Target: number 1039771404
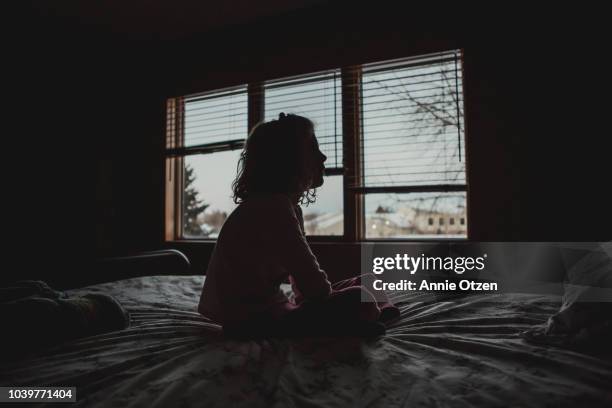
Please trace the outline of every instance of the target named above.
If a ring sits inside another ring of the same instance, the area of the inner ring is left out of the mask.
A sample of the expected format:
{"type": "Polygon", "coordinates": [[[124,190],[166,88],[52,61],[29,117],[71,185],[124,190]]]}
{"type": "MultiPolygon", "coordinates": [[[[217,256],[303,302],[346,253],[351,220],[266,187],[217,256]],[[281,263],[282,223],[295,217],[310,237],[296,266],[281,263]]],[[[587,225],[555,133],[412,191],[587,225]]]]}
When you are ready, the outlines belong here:
{"type": "Polygon", "coordinates": [[[0,394],[0,402],[21,402],[44,401],[76,401],[76,389],[73,387],[0,387],[2,391],[0,394]]]}

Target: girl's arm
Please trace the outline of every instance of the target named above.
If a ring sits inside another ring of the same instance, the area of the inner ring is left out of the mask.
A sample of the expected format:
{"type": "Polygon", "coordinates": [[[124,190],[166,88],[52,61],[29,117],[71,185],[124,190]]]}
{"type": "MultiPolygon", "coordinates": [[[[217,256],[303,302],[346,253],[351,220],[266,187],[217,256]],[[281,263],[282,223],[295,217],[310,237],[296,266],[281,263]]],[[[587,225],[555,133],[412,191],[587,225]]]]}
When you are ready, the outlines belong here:
{"type": "Polygon", "coordinates": [[[299,210],[294,207],[287,196],[279,205],[273,224],[273,233],[276,243],[273,250],[277,252],[281,264],[291,276],[292,286],[297,289],[296,294],[296,302],[301,297],[305,299],[319,298],[327,296],[331,293],[331,286],[326,274],[320,267],[315,255],[312,253],[301,227],[299,210]]]}

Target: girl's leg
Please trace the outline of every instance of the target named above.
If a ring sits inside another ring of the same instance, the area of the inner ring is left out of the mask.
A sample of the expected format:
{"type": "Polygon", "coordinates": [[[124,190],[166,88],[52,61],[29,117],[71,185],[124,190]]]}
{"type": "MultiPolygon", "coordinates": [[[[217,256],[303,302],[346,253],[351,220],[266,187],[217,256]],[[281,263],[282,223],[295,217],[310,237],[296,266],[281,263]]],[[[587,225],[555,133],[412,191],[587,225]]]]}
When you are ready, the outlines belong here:
{"type": "Polygon", "coordinates": [[[345,335],[349,334],[370,336],[384,334],[384,326],[378,322],[380,311],[373,298],[368,302],[363,302],[362,297],[372,296],[360,286],[351,286],[334,292],[324,300],[316,301],[304,301],[293,310],[282,318],[278,327],[287,335],[292,336],[317,335],[345,335]]]}
{"type": "MultiPolygon", "coordinates": [[[[388,323],[400,317],[400,310],[389,300],[385,292],[378,292],[376,297],[369,293],[375,300],[381,312],[380,319],[383,323],[388,323]]],[[[366,291],[370,292],[368,289],[362,286],[362,279],[369,283],[374,279],[371,274],[363,274],[355,277],[339,281],[331,285],[334,291],[341,290],[352,287],[361,287],[366,291]]]]}
{"type": "Polygon", "coordinates": [[[222,329],[227,336],[240,339],[252,339],[276,336],[281,337],[295,337],[325,335],[351,335],[374,336],[384,334],[385,327],[378,321],[381,313],[373,297],[368,301],[362,301],[362,296],[366,298],[372,295],[360,286],[353,286],[335,291],[325,299],[314,301],[307,300],[297,305],[288,302],[283,304],[276,305],[257,318],[238,324],[225,324],[222,329]]]}

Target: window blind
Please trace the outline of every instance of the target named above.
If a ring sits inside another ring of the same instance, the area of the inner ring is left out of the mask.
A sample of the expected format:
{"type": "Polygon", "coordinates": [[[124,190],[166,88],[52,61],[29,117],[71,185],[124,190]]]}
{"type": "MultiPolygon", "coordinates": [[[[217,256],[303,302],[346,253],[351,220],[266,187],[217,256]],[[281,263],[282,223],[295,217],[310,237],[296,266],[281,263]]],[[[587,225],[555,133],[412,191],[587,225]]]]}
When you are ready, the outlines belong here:
{"type": "Polygon", "coordinates": [[[265,121],[276,119],[281,112],[297,114],[311,119],[315,125],[315,131],[321,150],[327,157],[326,169],[339,169],[343,167],[342,154],[342,94],[340,70],[332,70],[320,73],[271,81],[267,81],[264,87],[265,91],[265,121]]]}
{"type": "Polygon", "coordinates": [[[363,181],[365,187],[460,185],[466,184],[465,172],[464,133],[461,54],[459,50],[388,62],[363,65],[361,91],[362,105],[361,122],[363,153],[362,161],[363,181]]]}
{"type": "Polygon", "coordinates": [[[189,96],[184,98],[183,118],[184,134],[184,147],[186,148],[203,145],[211,145],[236,140],[244,141],[247,136],[248,98],[246,85],[229,89],[197,95],[189,96]]]}

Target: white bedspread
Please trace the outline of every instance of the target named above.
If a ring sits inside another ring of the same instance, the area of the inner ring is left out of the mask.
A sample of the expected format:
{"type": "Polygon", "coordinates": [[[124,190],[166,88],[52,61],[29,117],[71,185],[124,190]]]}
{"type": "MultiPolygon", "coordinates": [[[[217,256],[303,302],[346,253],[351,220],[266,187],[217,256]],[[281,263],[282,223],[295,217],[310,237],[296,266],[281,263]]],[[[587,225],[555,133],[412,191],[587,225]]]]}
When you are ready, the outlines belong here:
{"type": "Polygon", "coordinates": [[[397,294],[403,318],[376,341],[350,338],[313,338],[297,340],[269,340],[242,342],[223,339],[219,327],[203,318],[195,311],[203,281],[201,276],[161,276],[131,279],[76,290],[71,293],[104,292],[113,295],[123,303],[132,315],[132,327],[126,330],[79,340],[4,367],[0,371],[0,385],[50,385],[77,386],[78,406],[105,407],[130,407],[201,406],[205,407],[378,406],[534,406],[576,407],[612,406],[612,361],[608,358],[596,357],[565,350],[529,345],[517,333],[542,322],[559,309],[558,298],[530,295],[473,295],[444,302],[436,302],[423,295],[397,294]]]}

